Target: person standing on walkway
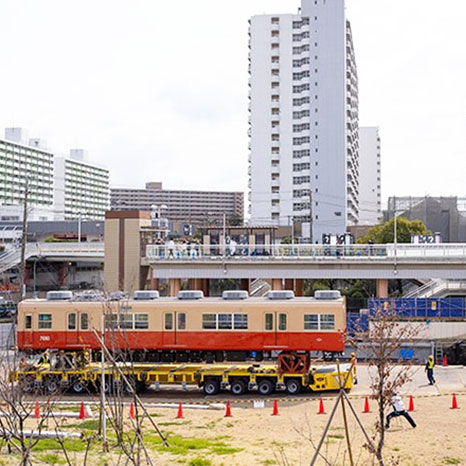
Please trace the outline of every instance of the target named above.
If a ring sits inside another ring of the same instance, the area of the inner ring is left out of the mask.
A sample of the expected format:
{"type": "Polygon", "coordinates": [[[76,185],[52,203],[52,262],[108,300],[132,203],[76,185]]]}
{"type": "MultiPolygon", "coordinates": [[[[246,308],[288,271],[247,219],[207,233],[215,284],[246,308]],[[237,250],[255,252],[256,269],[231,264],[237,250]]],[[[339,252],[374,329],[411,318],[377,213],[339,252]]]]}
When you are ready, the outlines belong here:
{"type": "Polygon", "coordinates": [[[387,415],[385,428],[389,430],[390,424],[390,420],[394,417],[402,416],[405,417],[412,427],[415,428],[416,424],[414,420],[406,410],[403,402],[401,396],[394,394],[391,400],[391,403],[393,407],[393,412],[387,415]]]}
{"type": "Polygon", "coordinates": [[[357,363],[357,359],[355,354],[353,351],[350,355],[350,359],[349,362],[351,366],[352,364],[352,374],[353,384],[357,384],[358,383],[357,376],[357,371],[356,367],[357,363]]]}
{"type": "Polygon", "coordinates": [[[430,355],[428,359],[425,368],[426,373],[427,371],[427,376],[429,381],[429,385],[434,385],[435,383],[434,375],[433,372],[435,363],[434,360],[433,355],[430,355]]]}

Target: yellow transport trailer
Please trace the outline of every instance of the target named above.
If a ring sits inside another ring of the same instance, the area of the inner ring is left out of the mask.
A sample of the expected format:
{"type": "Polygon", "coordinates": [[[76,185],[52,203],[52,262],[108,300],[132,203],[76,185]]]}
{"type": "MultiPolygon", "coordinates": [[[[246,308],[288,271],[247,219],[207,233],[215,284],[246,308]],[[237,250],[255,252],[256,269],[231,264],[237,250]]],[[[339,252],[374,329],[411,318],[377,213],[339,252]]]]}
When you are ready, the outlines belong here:
{"type": "MultiPolygon", "coordinates": [[[[104,365],[106,391],[119,384],[124,388],[121,374],[126,375],[138,392],[152,386],[157,390],[166,385],[180,385],[184,390],[189,386],[197,386],[203,390],[206,395],[214,395],[222,391],[229,391],[236,396],[251,392],[267,395],[277,391],[284,391],[293,396],[304,390],[319,391],[339,390],[340,386],[337,365],[314,366],[307,372],[302,374],[292,373],[280,373],[275,365],[255,365],[181,364],[119,363],[116,367],[109,364],[104,365]]],[[[26,366],[11,373],[11,378],[21,384],[27,392],[41,391],[49,394],[69,390],[75,393],[80,393],[99,387],[102,373],[102,365],[97,363],[88,363],[78,368],[54,368],[49,363],[26,366]]],[[[353,386],[352,373],[347,377],[350,368],[350,364],[341,364],[340,369],[341,384],[346,380],[345,388],[349,390],[353,386]]]]}

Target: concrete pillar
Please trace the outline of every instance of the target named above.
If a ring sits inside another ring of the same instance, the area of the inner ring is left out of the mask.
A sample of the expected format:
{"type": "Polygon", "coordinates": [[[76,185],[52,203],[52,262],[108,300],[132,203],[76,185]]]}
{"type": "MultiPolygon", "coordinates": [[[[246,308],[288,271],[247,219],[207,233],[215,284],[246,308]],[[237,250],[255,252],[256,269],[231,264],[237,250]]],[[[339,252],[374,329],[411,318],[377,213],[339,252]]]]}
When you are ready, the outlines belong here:
{"type": "Polygon", "coordinates": [[[168,279],[168,296],[172,297],[176,297],[181,287],[181,279],[177,278],[172,278],[168,279]]]}
{"type": "Polygon", "coordinates": [[[205,297],[208,297],[210,293],[210,279],[201,279],[201,288],[200,288],[203,292],[205,297]]]}
{"type": "Polygon", "coordinates": [[[159,287],[160,283],[159,279],[152,278],[152,276],[151,275],[150,284],[150,289],[153,290],[159,290],[159,287]]]}
{"type": "Polygon", "coordinates": [[[292,279],[285,279],[285,284],[284,289],[287,290],[294,290],[294,280],[292,279]]]}
{"type": "Polygon", "coordinates": [[[376,282],[376,293],[377,297],[382,298],[388,298],[388,279],[377,279],[376,282]]]}
{"type": "Polygon", "coordinates": [[[64,286],[68,270],[68,263],[63,262],[61,263],[60,263],[58,267],[58,281],[59,287],[63,287],[64,286]]]}
{"type": "Polygon", "coordinates": [[[295,296],[304,296],[304,279],[295,279],[295,287],[294,285],[295,296]]]}
{"type": "Polygon", "coordinates": [[[274,279],[276,278],[272,279],[272,290],[283,290],[283,280],[281,279],[274,279]]]}
{"type": "Polygon", "coordinates": [[[241,279],[241,290],[248,291],[246,292],[250,293],[250,279],[241,279]]]}

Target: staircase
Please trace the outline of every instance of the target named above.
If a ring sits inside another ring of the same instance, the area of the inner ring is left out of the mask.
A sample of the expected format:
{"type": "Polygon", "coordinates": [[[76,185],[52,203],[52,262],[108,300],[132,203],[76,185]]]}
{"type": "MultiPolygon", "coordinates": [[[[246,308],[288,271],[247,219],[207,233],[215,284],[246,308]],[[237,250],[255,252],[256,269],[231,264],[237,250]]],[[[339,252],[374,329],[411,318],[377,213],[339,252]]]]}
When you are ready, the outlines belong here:
{"type": "Polygon", "coordinates": [[[262,297],[266,295],[271,288],[271,285],[266,280],[260,279],[259,278],[254,280],[251,283],[250,290],[251,288],[250,296],[253,297],[262,297]]]}
{"type": "Polygon", "coordinates": [[[437,279],[433,279],[423,285],[412,291],[408,293],[403,297],[408,298],[421,298],[440,297],[444,297],[449,294],[453,293],[459,293],[463,292],[466,293],[466,281],[462,280],[453,280],[437,279]]]}

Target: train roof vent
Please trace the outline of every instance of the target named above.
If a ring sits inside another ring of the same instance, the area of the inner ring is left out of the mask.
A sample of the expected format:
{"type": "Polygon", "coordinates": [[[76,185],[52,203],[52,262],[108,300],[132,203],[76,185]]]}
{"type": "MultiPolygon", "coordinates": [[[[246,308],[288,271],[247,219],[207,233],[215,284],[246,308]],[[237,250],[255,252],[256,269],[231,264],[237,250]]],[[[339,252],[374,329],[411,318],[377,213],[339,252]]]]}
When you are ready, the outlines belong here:
{"type": "Polygon", "coordinates": [[[199,290],[188,290],[186,291],[179,291],[178,294],[178,299],[185,300],[193,300],[200,299],[204,297],[204,295],[203,291],[199,290]]]}
{"type": "Polygon", "coordinates": [[[156,290],[139,290],[134,292],[133,297],[134,300],[154,300],[159,298],[160,296],[158,291],[156,290]]]}
{"type": "Polygon", "coordinates": [[[292,299],[296,296],[292,290],[277,290],[275,291],[269,291],[267,295],[268,298],[274,300],[283,300],[292,299]]]}
{"type": "Polygon", "coordinates": [[[71,300],[73,299],[73,295],[72,291],[50,291],[46,293],[46,298],[48,301],[57,300],[71,300]]]}
{"type": "Polygon", "coordinates": [[[223,300],[238,300],[247,299],[249,296],[248,292],[244,290],[226,290],[228,291],[223,291],[222,296],[223,300]]]}
{"type": "Polygon", "coordinates": [[[341,297],[340,291],[336,290],[317,290],[319,291],[315,291],[314,296],[315,299],[325,300],[329,300],[340,299],[341,297]]]}

